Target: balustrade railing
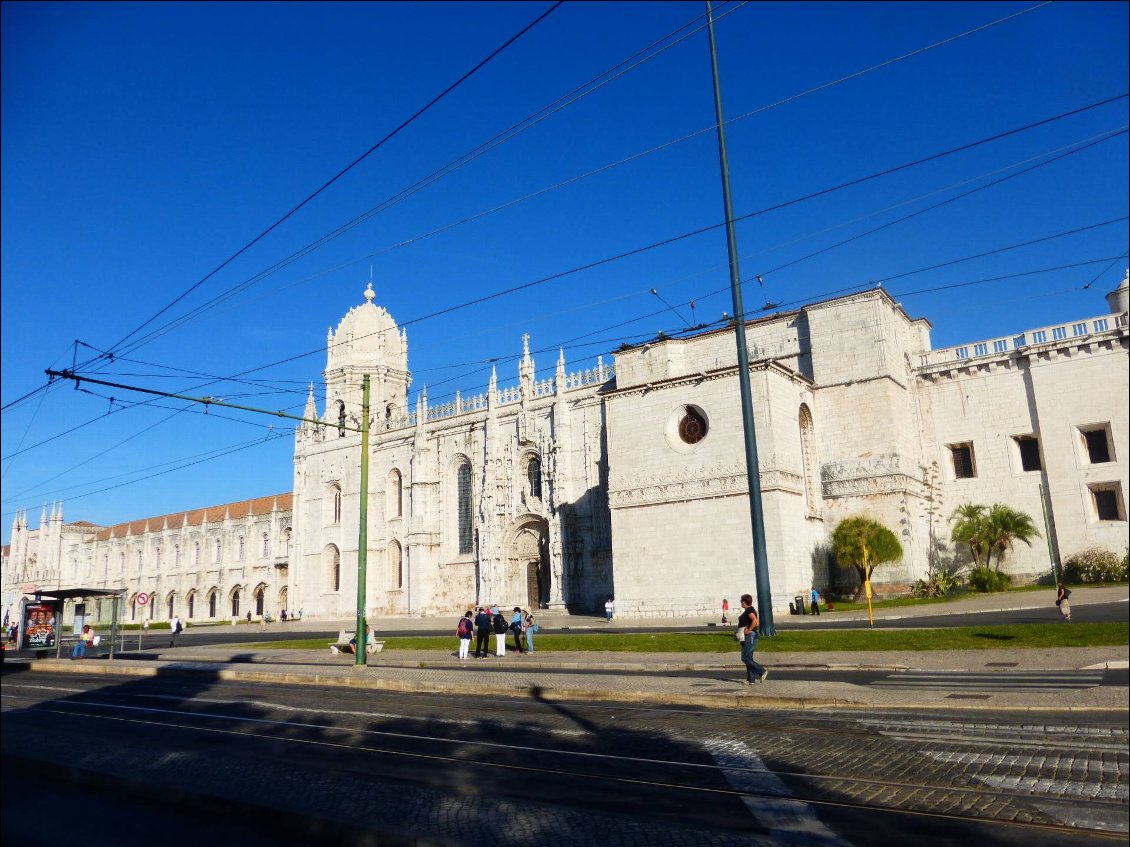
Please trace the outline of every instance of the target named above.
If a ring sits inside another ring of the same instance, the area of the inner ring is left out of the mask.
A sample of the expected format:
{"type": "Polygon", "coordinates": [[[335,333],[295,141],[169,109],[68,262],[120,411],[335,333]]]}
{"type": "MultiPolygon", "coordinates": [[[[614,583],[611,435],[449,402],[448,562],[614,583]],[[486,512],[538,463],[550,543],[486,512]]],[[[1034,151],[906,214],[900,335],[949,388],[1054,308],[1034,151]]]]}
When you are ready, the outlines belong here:
{"type": "Polygon", "coordinates": [[[1015,335],[1004,336],[930,351],[921,355],[918,362],[921,367],[1001,355],[1033,346],[1059,341],[1073,340],[1108,331],[1114,327],[1127,325],[1127,314],[1089,318],[1026,331],[1015,335]]]}

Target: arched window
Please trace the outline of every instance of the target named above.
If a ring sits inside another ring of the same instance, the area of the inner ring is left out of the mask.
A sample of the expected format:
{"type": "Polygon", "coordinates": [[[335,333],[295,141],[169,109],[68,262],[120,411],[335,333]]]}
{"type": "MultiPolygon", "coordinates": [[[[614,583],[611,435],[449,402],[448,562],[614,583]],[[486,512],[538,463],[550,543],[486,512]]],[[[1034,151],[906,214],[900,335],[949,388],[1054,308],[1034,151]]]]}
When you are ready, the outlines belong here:
{"type": "Polygon", "coordinates": [[[292,538],[292,528],[290,527],[285,528],[283,533],[284,549],[285,554],[289,557],[292,538]]]}
{"type": "Polygon", "coordinates": [[[262,617],[265,609],[265,586],[260,585],[256,590],[254,595],[255,605],[255,612],[256,616],[262,617]]]}
{"type": "Polygon", "coordinates": [[[536,456],[532,456],[529,460],[527,464],[526,470],[529,492],[534,498],[541,499],[542,495],[541,480],[541,466],[540,459],[536,456]]]}
{"type": "Polygon", "coordinates": [[[222,539],[218,537],[215,542],[215,557],[214,561],[218,564],[221,560],[222,556],[222,539]]]}
{"type": "Polygon", "coordinates": [[[171,620],[174,615],[175,597],[175,593],[171,593],[166,597],[167,617],[171,620]]]}
{"type": "Polygon", "coordinates": [[[238,538],[238,560],[242,562],[245,558],[245,539],[243,535],[239,535],[238,538]]]}
{"type": "Polygon", "coordinates": [[[458,554],[470,554],[473,550],[472,521],[471,466],[464,461],[456,470],[456,509],[458,554]]]}
{"type": "Polygon", "coordinates": [[[208,596],[209,618],[215,618],[217,614],[217,605],[218,591],[214,588],[208,596]]]}
{"type": "Polygon", "coordinates": [[[191,590],[186,597],[187,611],[187,616],[190,620],[194,617],[194,613],[196,592],[191,590]]]}
{"type": "Polygon", "coordinates": [[[335,544],[329,544],[324,548],[323,557],[325,580],[324,582],[326,591],[336,592],[340,590],[340,578],[341,574],[340,563],[340,552],[335,544]]]}
{"type": "Polygon", "coordinates": [[[403,560],[402,549],[399,543],[395,540],[390,542],[388,550],[389,572],[389,584],[391,589],[396,590],[402,589],[404,585],[403,560]]]}
{"type": "Polygon", "coordinates": [[[332,525],[340,523],[342,514],[342,494],[340,484],[335,482],[328,485],[326,491],[326,510],[325,514],[327,522],[332,525]]]}
{"type": "Polygon", "coordinates": [[[816,487],[817,483],[817,470],[815,448],[814,428],[811,413],[806,404],[801,404],[799,411],[798,418],[804,486],[805,510],[807,515],[815,516],[820,514],[820,498],[816,487]]]}
{"type": "Polygon", "coordinates": [[[269,556],[270,550],[269,536],[268,532],[263,532],[262,535],[262,554],[261,554],[264,558],[269,556]]]}
{"type": "Polygon", "coordinates": [[[402,477],[400,473],[397,469],[393,469],[390,473],[388,481],[388,498],[388,518],[398,518],[403,516],[403,503],[402,496],[403,492],[402,477]]]}
{"type": "Polygon", "coordinates": [[[231,596],[231,617],[239,617],[240,613],[240,590],[238,586],[233,589],[231,596]]]}

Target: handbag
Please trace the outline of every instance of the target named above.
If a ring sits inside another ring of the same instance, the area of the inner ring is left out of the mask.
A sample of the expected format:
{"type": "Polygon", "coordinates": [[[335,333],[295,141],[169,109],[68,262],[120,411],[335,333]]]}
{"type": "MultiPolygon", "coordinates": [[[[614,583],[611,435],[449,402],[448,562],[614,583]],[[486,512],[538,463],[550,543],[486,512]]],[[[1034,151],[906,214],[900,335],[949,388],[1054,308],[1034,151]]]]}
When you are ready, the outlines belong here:
{"type": "Polygon", "coordinates": [[[740,643],[744,643],[746,639],[745,627],[738,627],[735,633],[735,639],[740,643]]]}

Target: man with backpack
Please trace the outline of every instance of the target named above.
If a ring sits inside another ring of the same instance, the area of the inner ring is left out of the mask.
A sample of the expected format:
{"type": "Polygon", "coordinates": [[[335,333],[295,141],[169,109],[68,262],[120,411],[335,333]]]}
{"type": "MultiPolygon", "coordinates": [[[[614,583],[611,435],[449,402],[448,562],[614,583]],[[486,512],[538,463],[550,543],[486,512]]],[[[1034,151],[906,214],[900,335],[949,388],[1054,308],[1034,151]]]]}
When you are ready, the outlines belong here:
{"type": "Polygon", "coordinates": [[[480,658],[484,658],[488,655],[489,647],[489,637],[491,629],[491,617],[483,607],[479,607],[476,616],[474,620],[476,633],[476,644],[474,656],[476,659],[480,658]]]}
{"type": "Polygon", "coordinates": [[[470,644],[473,633],[472,613],[469,609],[459,620],[457,627],[457,634],[459,641],[459,646],[458,657],[461,661],[465,662],[468,657],[470,644]]]}
{"type": "Polygon", "coordinates": [[[171,639],[170,640],[170,648],[175,647],[177,639],[183,627],[179,616],[175,616],[170,622],[171,639]]]}

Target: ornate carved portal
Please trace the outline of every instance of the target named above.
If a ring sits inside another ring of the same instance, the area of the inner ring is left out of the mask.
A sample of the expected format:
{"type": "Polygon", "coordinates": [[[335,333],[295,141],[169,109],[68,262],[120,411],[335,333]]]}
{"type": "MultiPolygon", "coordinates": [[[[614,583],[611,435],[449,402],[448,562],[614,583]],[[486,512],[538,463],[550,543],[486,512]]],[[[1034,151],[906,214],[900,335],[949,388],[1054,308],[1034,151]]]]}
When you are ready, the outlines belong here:
{"type": "Polygon", "coordinates": [[[550,574],[548,548],[548,533],[546,523],[541,519],[524,522],[516,531],[509,546],[509,572],[512,576],[511,584],[516,596],[520,596],[529,608],[542,608],[548,603],[550,595],[550,574]]]}

